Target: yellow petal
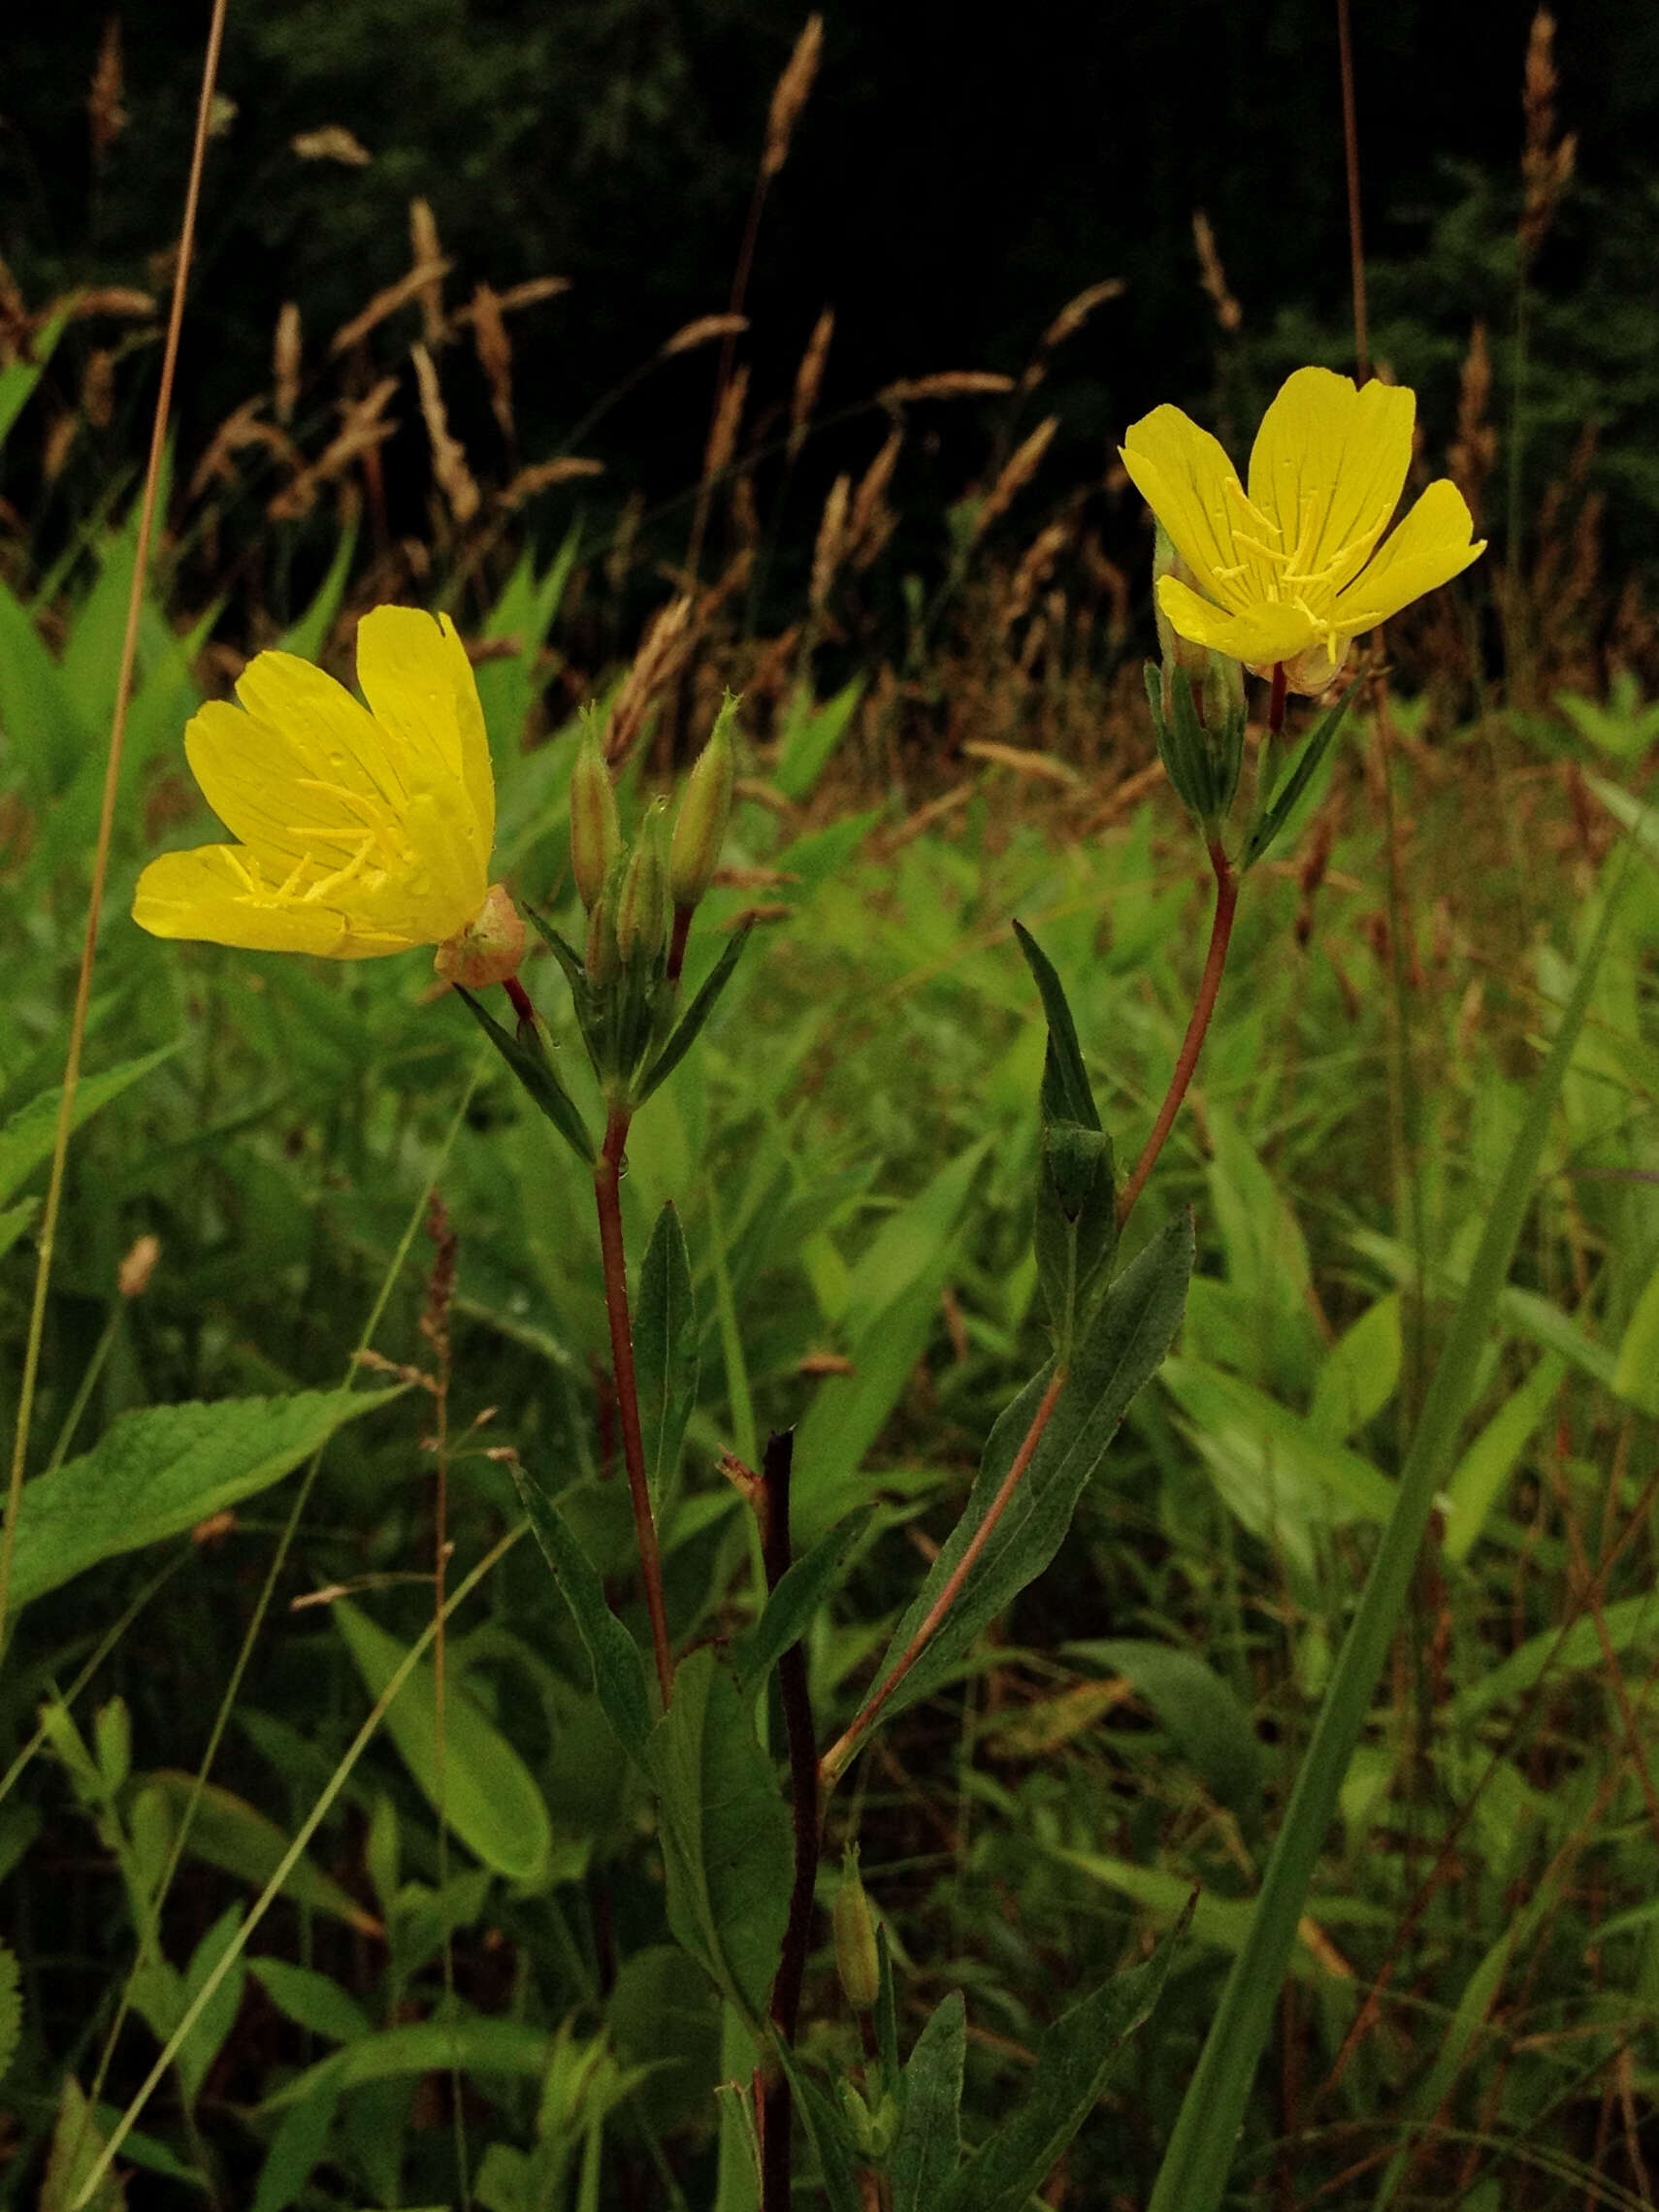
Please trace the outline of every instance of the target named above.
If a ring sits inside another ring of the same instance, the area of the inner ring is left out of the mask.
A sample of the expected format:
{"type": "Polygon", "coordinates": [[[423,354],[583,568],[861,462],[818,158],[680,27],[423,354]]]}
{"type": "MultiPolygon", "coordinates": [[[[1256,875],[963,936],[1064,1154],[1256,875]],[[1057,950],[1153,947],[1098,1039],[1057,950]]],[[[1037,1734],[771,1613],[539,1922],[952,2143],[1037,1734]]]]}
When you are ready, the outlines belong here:
{"type": "Polygon", "coordinates": [[[1267,541],[1289,558],[1286,597],[1309,579],[1322,579],[1327,591],[1341,590],[1363,562],[1397,506],[1411,460],[1415,401],[1411,391],[1373,380],[1358,390],[1350,378],[1314,367],[1298,370],[1286,380],[1265,413],[1252,453],[1249,486],[1251,502],[1271,518],[1277,534],[1267,541]]]}
{"type": "MultiPolygon", "coordinates": [[[[192,717],[185,731],[185,756],[210,806],[232,834],[257,851],[280,878],[313,852],[332,851],[343,859],[346,840],[367,833],[363,808],[323,786],[349,781],[343,770],[336,777],[310,741],[318,718],[295,716],[292,729],[224,701],[210,701],[192,717]]],[[[342,688],[324,678],[348,713],[369,719],[342,688]]]]}
{"type": "Polygon", "coordinates": [[[1236,613],[1212,604],[1176,577],[1166,576],[1157,581],[1157,596],[1164,614],[1181,636],[1251,666],[1291,661],[1316,640],[1319,627],[1300,606],[1264,601],[1236,613]]]}
{"type": "Polygon", "coordinates": [[[1341,630],[1355,634],[1391,616],[1414,600],[1442,585],[1467,568],[1484,549],[1485,541],[1472,541],[1473,519],[1464,498],[1448,478],[1432,483],[1365,569],[1338,598],[1334,614],[1341,630]]]}
{"type": "Polygon", "coordinates": [[[1241,588],[1231,572],[1253,566],[1234,543],[1235,498],[1236,471],[1220,442],[1178,408],[1166,403],[1130,426],[1120,453],[1127,472],[1205,591],[1218,600],[1236,600],[1241,588]]]}
{"type": "Polygon", "coordinates": [[[472,672],[453,625],[412,608],[386,604],[365,614],[358,626],[356,648],[358,681],[376,723],[400,747],[411,788],[423,789],[466,811],[481,868],[486,868],[493,836],[494,797],[487,739],[472,672]]]}
{"type": "Polygon", "coordinates": [[[294,899],[276,901],[274,888],[263,884],[254,858],[228,846],[217,845],[166,855],[146,865],[140,878],[133,904],[133,919],[154,935],[218,943],[245,949],[307,953],[340,959],[369,958],[408,949],[409,940],[354,931],[340,912],[294,899]]]}

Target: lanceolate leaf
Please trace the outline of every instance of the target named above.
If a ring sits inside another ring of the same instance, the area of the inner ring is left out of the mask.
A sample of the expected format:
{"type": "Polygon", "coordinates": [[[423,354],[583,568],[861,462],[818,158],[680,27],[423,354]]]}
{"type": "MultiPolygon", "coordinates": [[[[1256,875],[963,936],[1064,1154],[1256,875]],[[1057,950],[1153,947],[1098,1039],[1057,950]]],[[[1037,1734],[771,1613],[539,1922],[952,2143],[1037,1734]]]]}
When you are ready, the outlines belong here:
{"type": "Polygon", "coordinates": [[[716,964],[662,1050],[634,1090],[634,1106],[641,1105],[673,1071],[709,1018],[740,958],[754,926],[751,922],[733,933],[716,964]]]}
{"type": "Polygon", "coordinates": [[[791,2085],[797,2126],[802,2126],[817,2157],[824,2198],[831,2212],[862,2212],[867,2201],[861,2189],[858,2176],[859,2160],[850,2126],[841,2109],[781,2040],[775,2045],[777,2056],[791,2085]]]}
{"type": "Polygon", "coordinates": [[[1032,935],[1016,919],[1013,928],[1041,994],[1049,1029],[1050,1057],[1045,1065],[1043,1108],[1045,1120],[1064,1120],[1097,1131],[1100,1123],[1073,1019],[1059,976],[1032,935]]]}
{"type": "Polygon", "coordinates": [[[652,1718],[643,1666],[636,1644],[606,1604],[602,1579],[555,1504],[536,1480],[515,1462],[512,1466],[513,1477],[535,1535],[586,1647],[599,1702],[622,1747],[648,1773],[645,1755],[652,1718]]]}
{"type": "Polygon", "coordinates": [[[890,2163],[894,2212],[932,2212],[960,2163],[960,2115],[965,2055],[965,2008],[960,1991],[953,1991],[935,2009],[921,2032],[904,2068],[902,2114],[890,2163]]]}
{"type": "Polygon", "coordinates": [[[660,1817],[669,1925],[677,1938],[751,2024],[761,2020],[776,1970],[787,1916],[793,1863],[790,1821],[770,1761],[756,1740],[747,1703],[707,1645],[693,1653],[677,1672],[672,1704],[651,1737],[648,1759],[660,1792],[660,1817]]]}
{"type": "MultiPolygon", "coordinates": [[[[1082,1491],[1101,1462],[1130,1400],[1159,1366],[1181,1319],[1193,1252],[1192,1220],[1184,1212],[1159,1232],[1110,1287],[1077,1349],[1070,1375],[1022,1480],[939,1629],[883,1709],[886,1719],[931,1692],[952,1674],[981,1629],[1049,1564],[1063,1538],[1082,1491]]],[[[879,1682],[905,1650],[967,1549],[1020,1450],[1051,1378],[1046,1368],[1022,1392],[993,1427],[967,1506],[913,1603],[899,1621],[875,1677],[879,1682]]]]}
{"type": "MultiPolygon", "coordinates": [[[[421,1660],[390,1707],[385,1722],[407,1768],[436,1810],[441,1801],[448,1825],[481,1863],[524,1887],[534,1888],[545,1881],[552,1855],[551,1825],[545,1802],[522,1758],[465,1689],[453,1680],[445,1684],[445,1721],[441,1764],[439,1751],[436,1670],[431,1660],[421,1660]]],[[[334,1616],[371,1697],[379,1697],[407,1654],[403,1643],[343,1599],[333,1608],[334,1616]]]]}
{"type": "Polygon", "coordinates": [[[1088,2118],[1122,2047],[1155,2008],[1187,1922],[1185,1914],[1149,1963],[1115,1977],[1061,2015],[1040,2039],[1027,2096],[1016,2113],[1002,2122],[961,2170],[951,2187],[929,2200],[938,2212],[1022,2212],[1088,2118]]]}
{"type": "MultiPolygon", "coordinates": [[[[33,1169],[51,1155],[62,1096],[61,1088],[53,1088],[30,1100],[0,1125],[0,1200],[8,1199],[33,1169]]],[[[105,1072],[81,1079],[72,1109],[72,1128],[78,1129],[104,1106],[172,1055],[178,1048],[170,1044],[105,1072]]]]}
{"type": "Polygon", "coordinates": [[[456,992],[533,1100],[580,1158],[591,1166],[596,1156],[593,1141],[575,1104],[541,1048],[522,1046],[469,991],[457,985],[456,992]]]}
{"type": "Polygon", "coordinates": [[[1333,707],[1328,710],[1309,735],[1282,791],[1273,799],[1265,815],[1251,833],[1242,859],[1241,871],[1254,865],[1263,857],[1280,834],[1339,731],[1360,688],[1362,678],[1355,678],[1333,707]]]}
{"type": "Polygon", "coordinates": [[[843,1560],[862,1537],[873,1515],[873,1507],[843,1520],[785,1573],[770,1596],[760,1619],[732,1652],[734,1671],[745,1691],[757,1691],[783,1653],[799,1641],[830,1589],[838,1581],[843,1560]]]}
{"type": "Polygon", "coordinates": [[[398,1391],[338,1391],[150,1407],[118,1416],[92,1450],[26,1483],[19,1503],[13,1563],[12,1601],[25,1603],[107,1558],[175,1535],[281,1479],[344,1424],[388,1403],[398,1391]]]}
{"type": "Polygon", "coordinates": [[[634,1330],[639,1408],[648,1483],[654,1511],[659,1509],[679,1458],[685,1429],[696,1401],[699,1369],[698,1329],[687,1247],[676,1210],[670,1202],[662,1209],[642,1264],[634,1330]]]}

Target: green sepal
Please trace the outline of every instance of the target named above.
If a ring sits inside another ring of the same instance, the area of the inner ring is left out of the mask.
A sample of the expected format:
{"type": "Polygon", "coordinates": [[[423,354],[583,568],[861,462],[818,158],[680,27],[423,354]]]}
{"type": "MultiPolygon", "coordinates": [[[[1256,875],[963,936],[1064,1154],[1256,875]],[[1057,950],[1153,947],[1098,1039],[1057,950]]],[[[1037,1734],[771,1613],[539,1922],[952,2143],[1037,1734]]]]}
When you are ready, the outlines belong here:
{"type": "Polygon", "coordinates": [[[1334,706],[1327,710],[1309,735],[1282,791],[1274,797],[1249,835],[1240,863],[1241,874],[1261,860],[1276,840],[1337,734],[1364,678],[1356,676],[1334,706]]]}
{"type": "Polygon", "coordinates": [[[1170,672],[1170,713],[1167,720],[1163,710],[1163,675],[1155,664],[1148,662],[1144,673],[1157,747],[1171,784],[1184,804],[1207,831],[1214,833],[1232,805],[1242,769],[1247,715],[1242,707],[1227,715],[1220,730],[1212,730],[1200,718],[1187,670],[1178,667],[1170,672]]]}
{"type": "Polygon", "coordinates": [[[553,1069],[540,1044],[525,1046],[493,1018],[472,993],[456,984],[455,991],[530,1096],[583,1161],[591,1167],[597,1155],[595,1146],[575,1103],[553,1069]]]}
{"type": "Polygon", "coordinates": [[[1098,1298],[1110,1281],[1118,1241],[1113,1146],[1107,1134],[1070,1122],[1048,1122],[1043,1129],[1034,1232],[1039,1277],[1062,1356],[1091,1317],[1098,1298]]]}
{"type": "Polygon", "coordinates": [[[634,1107],[641,1106],[678,1064],[706,1023],[734,969],[754,927],[751,922],[735,932],[676,1027],[631,1092],[634,1107]]]}
{"type": "Polygon", "coordinates": [[[599,999],[588,980],[582,956],[554,927],[528,905],[524,911],[532,926],[557,959],[565,974],[579,1029],[596,1076],[601,1082],[604,1081],[602,1025],[602,1014],[599,999]]]}
{"type": "Polygon", "coordinates": [[[1012,927],[1040,992],[1049,1028],[1049,1047],[1045,1061],[1042,1093],[1042,1112],[1045,1122],[1069,1122],[1098,1132],[1101,1124],[1085,1066],[1074,1020],[1057,972],[1026,928],[1016,918],[1012,927]]]}

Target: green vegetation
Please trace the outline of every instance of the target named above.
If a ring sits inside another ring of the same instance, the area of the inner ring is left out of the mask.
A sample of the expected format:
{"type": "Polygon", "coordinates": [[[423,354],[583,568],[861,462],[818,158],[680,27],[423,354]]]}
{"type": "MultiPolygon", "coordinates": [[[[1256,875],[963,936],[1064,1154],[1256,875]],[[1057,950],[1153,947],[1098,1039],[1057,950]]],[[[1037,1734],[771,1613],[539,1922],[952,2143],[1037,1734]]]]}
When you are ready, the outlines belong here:
{"type": "MultiPolygon", "coordinates": [[[[731,441],[666,524],[699,537],[703,583],[675,597],[603,506],[531,519],[581,479],[474,481],[420,378],[438,483],[424,537],[389,534],[378,434],[341,454],[319,396],[309,442],[181,455],[145,590],[55,1250],[40,1260],[139,531],[130,468],[91,513],[16,513],[0,584],[0,1429],[13,1438],[33,1331],[39,1369],[0,1598],[0,2199],[15,2204],[773,2212],[778,2114],[794,2111],[794,2200],[841,2212],[1355,2205],[1530,2212],[1651,2201],[1659,1958],[1651,1701],[1659,1671],[1659,715],[1644,697],[1640,581],[1599,584],[1558,504],[1499,575],[1479,568],[1388,634],[1411,688],[1371,664],[1274,844],[1249,840],[1229,961],[1191,1091],[1119,1239],[1114,1204],[1164,1096],[1203,970],[1217,871],[1159,767],[1123,591],[1075,500],[1031,492],[1051,436],[997,393],[989,462],[910,566],[895,483],[929,395],[889,396],[890,430],[809,533],[731,441]],[[465,1004],[422,955],[339,963],[148,938],[128,918],[141,867],[215,833],[183,768],[182,728],[268,642],[349,672],[356,617],[393,595],[452,609],[474,663],[498,791],[495,869],[531,913],[527,1025],[492,984],[465,1004]],[[597,743],[616,762],[621,838],[670,854],[651,805],[711,731],[726,685],[744,695],[721,868],[675,843],[654,899],[698,898],[681,1003],[627,972],[649,891],[618,857],[597,743]],[[673,1689],[664,1715],[602,1236],[607,1201],[621,1223],[673,1689]],[[791,1907],[800,1850],[800,1716],[829,1781],[815,1912],[791,1907]],[[604,895],[631,899],[616,966],[580,956],[604,895]],[[799,2020],[766,2028],[796,1936],[799,2020]],[[756,576],[804,581],[772,634],[756,576]],[[573,871],[569,790],[590,777],[573,871]]],[[[356,368],[408,370],[421,323],[450,383],[466,326],[417,286],[365,334],[356,368]]],[[[32,439],[59,324],[49,317],[0,372],[0,436],[32,439]]],[[[1186,676],[1162,700],[1171,778],[1216,797],[1186,676]]]]}

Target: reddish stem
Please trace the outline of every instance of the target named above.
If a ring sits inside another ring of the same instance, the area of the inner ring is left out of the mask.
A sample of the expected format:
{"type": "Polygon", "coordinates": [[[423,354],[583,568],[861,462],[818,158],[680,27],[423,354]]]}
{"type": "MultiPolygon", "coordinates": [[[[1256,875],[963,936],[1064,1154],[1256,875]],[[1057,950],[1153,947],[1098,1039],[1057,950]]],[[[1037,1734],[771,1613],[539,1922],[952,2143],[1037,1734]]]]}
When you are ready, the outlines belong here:
{"type": "Polygon", "coordinates": [[[536,1019],[535,1006],[517,974],[504,979],[504,987],[508,996],[521,1028],[527,1024],[534,1029],[536,1019]]]}
{"type": "Polygon", "coordinates": [[[674,908],[667,969],[667,980],[670,987],[676,986],[681,978],[686,948],[693,918],[694,908],[676,904],[674,908]]]}
{"type": "Polygon", "coordinates": [[[602,1149],[594,1173],[614,1375],[626,1463],[658,1679],[665,1708],[670,1703],[673,1673],[662,1583],[661,1566],[644,1462],[629,1307],[619,1191],[630,1116],[625,1107],[611,1107],[602,1149]]]}
{"type": "Polygon", "coordinates": [[[1206,962],[1181,1051],[1163,1102],[1152,1131],[1118,1199],[1117,1216],[1120,1229],[1124,1225],[1172,1128],[1191,1080],[1212,1017],[1225,964],[1240,883],[1219,840],[1208,847],[1217,886],[1217,900],[1206,962]]]}
{"type": "Polygon", "coordinates": [[[1066,1370],[1057,1365],[1014,1460],[985,1516],[948,1580],[898,1660],[843,1734],[819,1762],[819,1773],[825,1788],[830,1787],[847,1765],[860,1740],[918,1661],[948,1613],[1013,1496],[1031,1460],[1066,1381],[1066,1370]]]}

